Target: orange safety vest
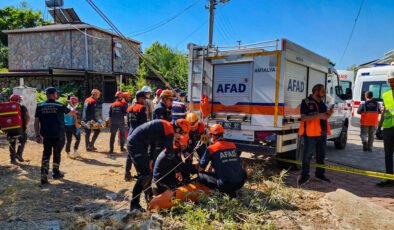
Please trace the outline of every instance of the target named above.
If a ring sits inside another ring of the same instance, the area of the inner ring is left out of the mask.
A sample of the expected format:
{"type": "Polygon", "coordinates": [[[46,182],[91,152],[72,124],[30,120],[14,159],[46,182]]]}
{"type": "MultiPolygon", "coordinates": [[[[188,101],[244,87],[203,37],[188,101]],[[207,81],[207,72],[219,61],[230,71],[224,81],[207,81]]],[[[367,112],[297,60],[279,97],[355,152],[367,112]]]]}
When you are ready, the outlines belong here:
{"type": "MultiPolygon", "coordinates": [[[[319,118],[315,118],[315,119],[308,121],[301,121],[299,130],[298,131],[298,135],[302,136],[305,132],[307,137],[314,137],[321,136],[322,132],[320,120],[319,118]],[[306,133],[305,131],[306,129],[306,133]]],[[[319,111],[317,103],[315,101],[311,100],[308,98],[307,98],[302,101],[305,103],[306,103],[307,107],[314,106],[312,105],[316,106],[317,112],[318,114],[319,112],[319,111]]],[[[326,131],[327,129],[327,135],[331,135],[331,131],[330,126],[328,120],[327,123],[326,121],[327,125],[326,131]]]]}
{"type": "Polygon", "coordinates": [[[363,109],[361,115],[361,120],[360,122],[362,126],[377,126],[379,122],[379,106],[377,102],[373,101],[366,101],[364,105],[363,104],[363,109]],[[370,104],[375,104],[375,106],[367,106],[370,104]]]}

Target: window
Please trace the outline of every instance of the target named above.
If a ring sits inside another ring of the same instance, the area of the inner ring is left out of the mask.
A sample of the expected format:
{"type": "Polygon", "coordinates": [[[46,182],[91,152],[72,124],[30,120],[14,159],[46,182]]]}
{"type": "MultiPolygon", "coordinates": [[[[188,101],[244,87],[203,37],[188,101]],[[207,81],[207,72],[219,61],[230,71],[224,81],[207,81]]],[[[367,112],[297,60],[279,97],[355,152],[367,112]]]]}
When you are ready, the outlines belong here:
{"type": "Polygon", "coordinates": [[[352,83],[349,81],[341,81],[342,87],[344,90],[349,89],[347,88],[351,89],[352,87],[352,83]]]}
{"type": "Polygon", "coordinates": [[[384,81],[374,81],[370,82],[364,82],[362,86],[361,99],[361,100],[365,100],[365,95],[364,95],[366,91],[371,91],[373,94],[373,98],[378,101],[382,101],[382,97],[383,93],[384,93],[390,89],[386,82],[384,81]]]}

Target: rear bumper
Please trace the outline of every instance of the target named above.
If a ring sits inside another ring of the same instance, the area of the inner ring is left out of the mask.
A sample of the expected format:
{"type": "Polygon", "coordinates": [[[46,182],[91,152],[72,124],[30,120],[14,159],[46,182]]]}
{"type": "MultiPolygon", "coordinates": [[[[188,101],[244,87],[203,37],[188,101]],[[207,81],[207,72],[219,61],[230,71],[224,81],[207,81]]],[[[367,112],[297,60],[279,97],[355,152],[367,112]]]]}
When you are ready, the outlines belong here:
{"type": "Polygon", "coordinates": [[[266,146],[259,145],[253,144],[244,143],[234,142],[236,144],[237,148],[237,150],[245,152],[249,152],[253,153],[257,155],[275,155],[276,153],[276,147],[266,146]]]}

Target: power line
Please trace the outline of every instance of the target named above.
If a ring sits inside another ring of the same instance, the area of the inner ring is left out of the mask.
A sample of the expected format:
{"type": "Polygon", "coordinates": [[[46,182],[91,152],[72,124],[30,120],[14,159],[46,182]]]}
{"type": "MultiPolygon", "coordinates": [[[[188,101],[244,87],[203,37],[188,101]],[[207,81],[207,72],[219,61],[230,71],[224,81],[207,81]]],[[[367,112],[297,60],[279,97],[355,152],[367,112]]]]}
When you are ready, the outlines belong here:
{"type": "Polygon", "coordinates": [[[359,8],[358,12],[353,25],[350,35],[345,48],[343,53],[340,59],[339,64],[341,64],[345,54],[347,50],[349,45],[355,29],[357,22],[363,6],[365,0],[362,0],[362,1],[359,8]]]}
{"type": "Polygon", "coordinates": [[[177,49],[179,45],[189,38],[195,33],[199,30],[204,26],[207,24],[207,20],[201,24],[194,30],[190,33],[184,38],[179,42],[177,43],[176,47],[177,49]]]}
{"type": "Polygon", "coordinates": [[[165,20],[163,20],[153,25],[149,26],[144,29],[137,31],[133,33],[130,33],[131,36],[137,36],[150,32],[163,26],[174,20],[185,12],[192,8],[193,7],[198,4],[201,0],[197,0],[191,4],[173,16],[165,20]]]}

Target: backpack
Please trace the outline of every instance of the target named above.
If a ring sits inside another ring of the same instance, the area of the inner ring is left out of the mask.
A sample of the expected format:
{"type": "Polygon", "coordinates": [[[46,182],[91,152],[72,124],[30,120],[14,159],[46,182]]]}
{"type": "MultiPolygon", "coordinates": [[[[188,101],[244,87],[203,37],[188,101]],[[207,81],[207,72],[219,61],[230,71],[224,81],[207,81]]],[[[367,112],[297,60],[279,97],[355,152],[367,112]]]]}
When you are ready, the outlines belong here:
{"type": "Polygon", "coordinates": [[[7,133],[9,135],[20,135],[22,132],[22,123],[23,125],[22,116],[22,112],[21,107],[18,102],[11,101],[13,102],[0,102],[0,130],[7,133]]]}

